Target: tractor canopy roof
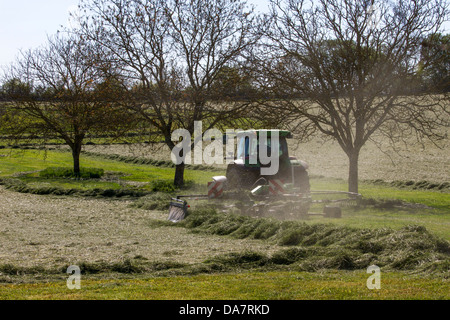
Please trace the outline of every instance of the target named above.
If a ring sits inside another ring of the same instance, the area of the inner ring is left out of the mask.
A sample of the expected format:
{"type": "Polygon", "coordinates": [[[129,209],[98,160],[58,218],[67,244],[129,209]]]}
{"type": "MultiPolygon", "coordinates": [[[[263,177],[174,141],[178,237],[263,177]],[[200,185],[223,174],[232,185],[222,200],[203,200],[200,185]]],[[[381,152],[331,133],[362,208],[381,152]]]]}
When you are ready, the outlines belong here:
{"type": "Polygon", "coordinates": [[[270,137],[274,132],[278,132],[278,136],[281,137],[288,138],[292,138],[292,134],[291,132],[287,130],[271,129],[258,129],[256,130],[248,130],[238,131],[237,133],[238,137],[239,135],[243,135],[256,134],[259,138],[259,134],[262,132],[266,132],[267,133],[267,137],[270,137]]]}

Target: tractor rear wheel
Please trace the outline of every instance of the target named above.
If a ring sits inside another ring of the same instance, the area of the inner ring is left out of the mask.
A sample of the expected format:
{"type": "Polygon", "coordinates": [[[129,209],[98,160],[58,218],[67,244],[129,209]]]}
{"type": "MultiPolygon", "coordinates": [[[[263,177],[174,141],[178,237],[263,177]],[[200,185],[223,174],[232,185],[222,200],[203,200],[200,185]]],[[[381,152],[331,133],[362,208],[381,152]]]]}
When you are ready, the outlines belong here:
{"type": "Polygon", "coordinates": [[[298,187],[300,192],[303,193],[310,193],[310,181],[309,176],[307,171],[303,169],[299,169],[301,170],[295,170],[294,175],[295,173],[294,179],[294,183],[296,187],[298,187]]]}

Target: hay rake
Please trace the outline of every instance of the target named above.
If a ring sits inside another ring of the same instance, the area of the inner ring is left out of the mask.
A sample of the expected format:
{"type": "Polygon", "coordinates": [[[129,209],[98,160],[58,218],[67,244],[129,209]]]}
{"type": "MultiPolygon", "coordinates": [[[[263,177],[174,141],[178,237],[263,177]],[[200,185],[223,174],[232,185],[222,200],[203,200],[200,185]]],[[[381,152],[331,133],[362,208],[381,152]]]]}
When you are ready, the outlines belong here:
{"type": "Polygon", "coordinates": [[[285,219],[293,218],[296,219],[320,215],[329,218],[341,218],[341,207],[356,204],[361,197],[361,194],[341,191],[313,191],[306,193],[302,193],[288,185],[283,185],[284,189],[275,193],[270,192],[268,185],[261,185],[250,191],[244,190],[228,190],[224,187],[219,196],[215,193],[202,194],[198,195],[180,195],[170,201],[168,221],[178,222],[184,219],[189,207],[187,201],[182,199],[201,200],[207,200],[210,204],[215,206],[221,211],[225,213],[230,212],[237,212],[246,215],[262,217],[275,217],[285,219]],[[318,204],[324,204],[323,212],[310,212],[310,208],[318,204]]]}
{"type": "Polygon", "coordinates": [[[292,133],[287,130],[269,129],[261,129],[257,130],[246,130],[224,135],[222,141],[236,143],[232,161],[227,164],[226,176],[216,176],[208,185],[208,193],[204,195],[183,195],[172,199],[169,210],[169,220],[177,222],[185,218],[188,208],[187,201],[180,198],[205,199],[218,206],[225,212],[235,210],[247,215],[302,218],[311,215],[320,215],[337,218],[341,216],[341,205],[356,201],[360,198],[360,194],[337,191],[310,191],[310,186],[307,163],[289,155],[289,148],[287,139],[293,138],[292,133]],[[310,208],[315,207],[319,203],[325,204],[323,212],[319,213],[310,212],[310,208]],[[268,166],[272,167],[272,160],[278,168],[275,174],[267,172],[268,166]]]}

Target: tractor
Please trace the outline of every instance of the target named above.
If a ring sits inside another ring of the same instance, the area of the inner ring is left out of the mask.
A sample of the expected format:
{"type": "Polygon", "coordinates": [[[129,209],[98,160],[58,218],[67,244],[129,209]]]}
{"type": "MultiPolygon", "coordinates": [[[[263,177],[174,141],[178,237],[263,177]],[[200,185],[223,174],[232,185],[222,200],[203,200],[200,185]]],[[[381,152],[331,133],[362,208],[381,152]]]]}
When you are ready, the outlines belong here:
{"type": "Polygon", "coordinates": [[[235,150],[228,155],[228,164],[225,176],[215,176],[208,184],[208,194],[200,195],[180,195],[172,199],[169,209],[169,221],[176,222],[184,219],[188,206],[187,201],[180,198],[198,199],[207,199],[211,201],[211,205],[221,206],[224,212],[237,210],[243,214],[262,217],[278,217],[283,219],[306,218],[311,215],[321,215],[332,218],[341,218],[341,207],[334,205],[328,205],[323,208],[323,213],[310,212],[311,206],[318,203],[336,204],[342,202],[352,202],[360,198],[361,194],[339,191],[311,191],[308,172],[308,164],[289,155],[287,139],[292,138],[290,131],[270,129],[271,130],[252,130],[240,131],[233,135],[225,135],[223,139],[227,146],[230,139],[237,139],[233,143],[235,150]],[[275,160],[275,170],[268,172],[272,164],[268,159],[275,160]],[[332,199],[335,195],[339,199],[332,199]]]}
{"type": "Polygon", "coordinates": [[[270,180],[280,180],[286,183],[290,183],[301,193],[310,193],[310,187],[308,172],[307,173],[308,165],[303,161],[299,160],[289,155],[287,139],[292,138],[292,134],[288,131],[284,130],[249,130],[245,131],[241,131],[236,134],[237,143],[236,158],[227,166],[226,177],[227,190],[240,189],[253,189],[259,185],[267,185],[270,180]],[[272,175],[265,175],[261,174],[261,168],[269,166],[266,164],[262,164],[260,157],[261,146],[264,142],[265,154],[278,157],[278,161],[279,167],[276,174],[272,175]],[[277,133],[279,150],[278,154],[272,155],[275,150],[271,150],[272,142],[275,133],[277,133]],[[260,138],[263,134],[263,139],[260,138]]]}

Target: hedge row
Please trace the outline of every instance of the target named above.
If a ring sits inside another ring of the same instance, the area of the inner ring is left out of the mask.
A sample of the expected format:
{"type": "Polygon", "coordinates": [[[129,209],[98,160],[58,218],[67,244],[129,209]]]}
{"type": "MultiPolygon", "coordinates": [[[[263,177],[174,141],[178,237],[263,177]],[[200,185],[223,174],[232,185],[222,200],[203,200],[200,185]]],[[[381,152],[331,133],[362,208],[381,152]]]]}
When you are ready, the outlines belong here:
{"type": "Polygon", "coordinates": [[[440,183],[432,182],[425,180],[416,181],[410,180],[403,181],[401,180],[397,180],[390,182],[385,181],[380,179],[374,180],[366,180],[367,182],[379,185],[389,185],[394,187],[403,188],[407,188],[415,190],[433,190],[448,191],[450,188],[450,182],[444,182],[440,183]]]}
{"type": "MultiPolygon", "coordinates": [[[[83,151],[83,154],[87,156],[97,157],[105,159],[118,161],[128,163],[143,165],[150,165],[158,167],[163,167],[174,168],[175,164],[171,161],[167,160],[157,160],[153,159],[134,156],[127,156],[115,154],[108,154],[93,152],[83,151]]],[[[191,170],[216,171],[223,171],[223,169],[217,168],[212,166],[200,165],[190,165],[188,164],[184,167],[191,170]]]]}
{"type": "Polygon", "coordinates": [[[5,178],[0,178],[0,185],[2,185],[6,188],[18,192],[23,193],[27,193],[43,195],[74,195],[92,197],[142,197],[151,193],[151,192],[123,188],[119,189],[101,189],[97,188],[89,190],[83,190],[74,188],[70,188],[66,189],[64,188],[51,186],[39,187],[33,187],[28,185],[23,181],[19,179],[5,178]]]}

